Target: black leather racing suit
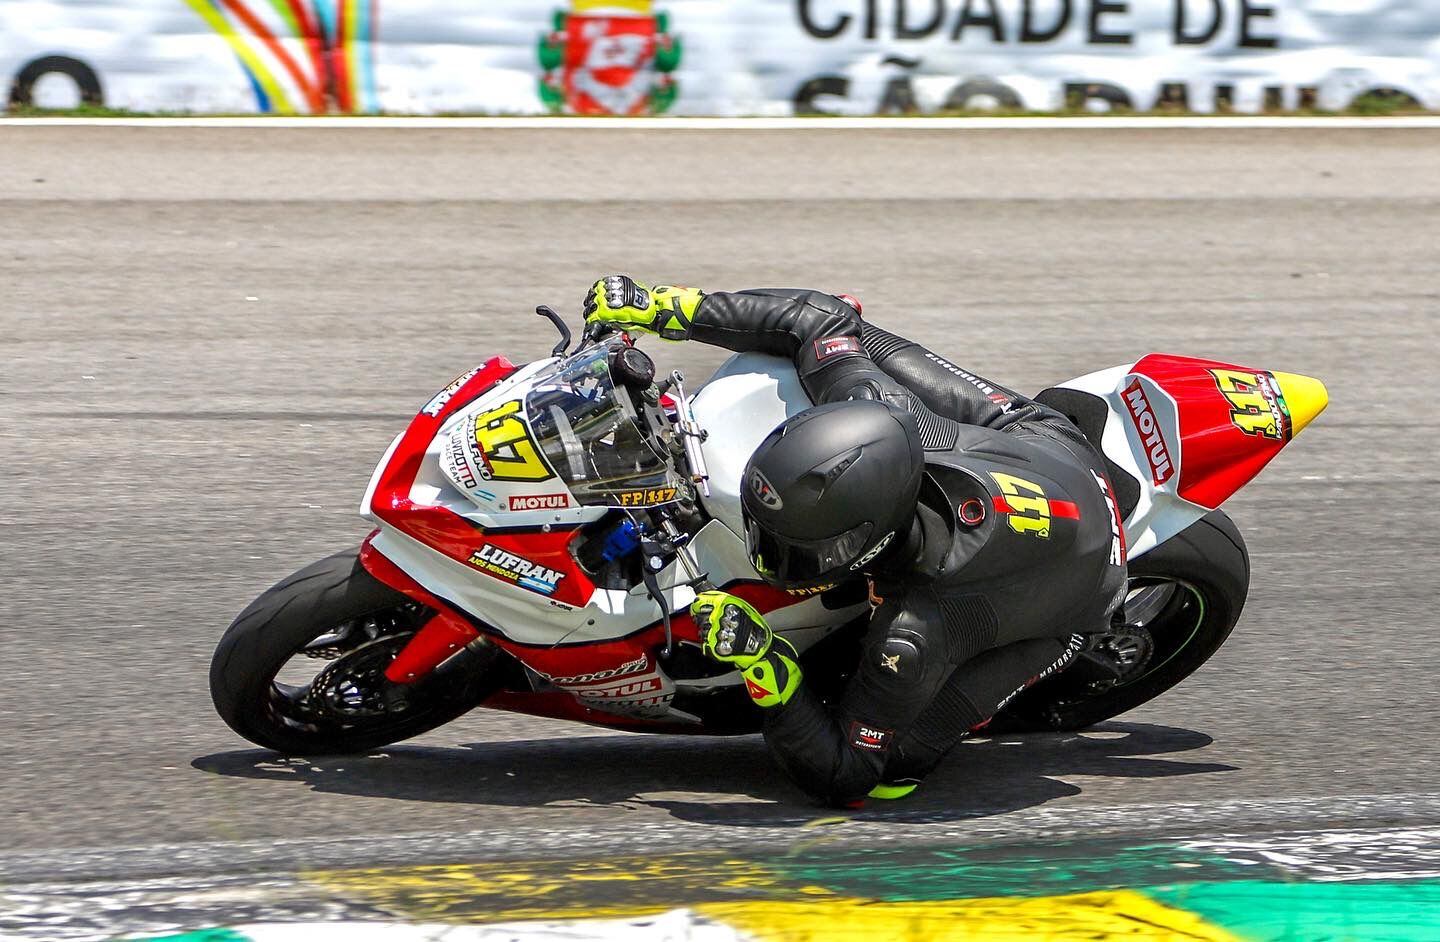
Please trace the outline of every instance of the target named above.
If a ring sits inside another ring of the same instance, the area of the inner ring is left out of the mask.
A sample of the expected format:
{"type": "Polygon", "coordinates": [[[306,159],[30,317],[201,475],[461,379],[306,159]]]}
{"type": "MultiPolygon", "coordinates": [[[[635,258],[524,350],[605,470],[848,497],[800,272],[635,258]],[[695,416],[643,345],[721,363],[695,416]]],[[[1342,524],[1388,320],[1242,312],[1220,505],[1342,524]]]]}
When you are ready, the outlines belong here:
{"type": "Polygon", "coordinates": [[[916,781],[935,767],[946,752],[1035,677],[1061,669],[1078,653],[1079,635],[1103,629],[1122,597],[1125,580],[1123,535],[1103,461],[1071,422],[1053,410],[976,376],[913,343],[864,322],[844,300],[797,288],[708,294],[696,310],[689,337],[738,351],[764,352],[794,358],[805,389],[817,404],[864,397],[885,400],[911,411],[918,423],[927,461],[917,518],[906,546],[883,556],[885,569],[869,572],[873,609],[858,667],[838,702],[829,706],[804,682],[788,703],[767,710],[765,736],[787,771],[806,790],[832,804],[850,804],[864,797],[877,784],[916,781]]]}

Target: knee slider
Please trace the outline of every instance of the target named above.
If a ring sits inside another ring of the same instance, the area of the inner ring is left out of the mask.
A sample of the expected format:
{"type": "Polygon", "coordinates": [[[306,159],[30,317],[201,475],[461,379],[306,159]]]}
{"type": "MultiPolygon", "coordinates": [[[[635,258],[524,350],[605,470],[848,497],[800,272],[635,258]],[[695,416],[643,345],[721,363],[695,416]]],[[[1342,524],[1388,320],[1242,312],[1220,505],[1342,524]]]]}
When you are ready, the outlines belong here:
{"type": "Polygon", "coordinates": [[[875,646],[870,654],[877,675],[884,681],[906,685],[919,682],[925,673],[925,657],[923,640],[919,636],[908,633],[892,633],[875,646]]]}

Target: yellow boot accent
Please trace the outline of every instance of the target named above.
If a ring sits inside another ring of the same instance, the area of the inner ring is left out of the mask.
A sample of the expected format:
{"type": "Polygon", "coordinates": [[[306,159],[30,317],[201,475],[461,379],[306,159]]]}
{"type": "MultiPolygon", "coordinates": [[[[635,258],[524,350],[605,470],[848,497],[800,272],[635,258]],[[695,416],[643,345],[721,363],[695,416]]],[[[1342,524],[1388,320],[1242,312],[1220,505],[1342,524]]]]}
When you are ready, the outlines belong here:
{"type": "Polygon", "coordinates": [[[878,784],[869,793],[869,797],[884,800],[893,800],[906,797],[915,791],[919,783],[895,785],[878,784]]]}

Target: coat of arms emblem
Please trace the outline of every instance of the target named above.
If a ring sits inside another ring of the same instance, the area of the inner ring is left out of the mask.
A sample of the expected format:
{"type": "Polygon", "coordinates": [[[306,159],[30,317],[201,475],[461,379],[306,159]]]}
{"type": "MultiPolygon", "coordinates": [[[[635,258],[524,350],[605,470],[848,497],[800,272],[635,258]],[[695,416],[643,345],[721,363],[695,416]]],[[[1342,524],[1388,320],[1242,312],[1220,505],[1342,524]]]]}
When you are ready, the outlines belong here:
{"type": "Polygon", "coordinates": [[[672,75],[681,58],[680,41],[669,33],[668,14],[653,11],[654,0],[570,0],[569,9],[555,11],[552,31],[540,37],[539,60],[545,72],[540,81],[540,97],[552,113],[629,116],[662,113],[672,105],[679,90],[672,75]]]}

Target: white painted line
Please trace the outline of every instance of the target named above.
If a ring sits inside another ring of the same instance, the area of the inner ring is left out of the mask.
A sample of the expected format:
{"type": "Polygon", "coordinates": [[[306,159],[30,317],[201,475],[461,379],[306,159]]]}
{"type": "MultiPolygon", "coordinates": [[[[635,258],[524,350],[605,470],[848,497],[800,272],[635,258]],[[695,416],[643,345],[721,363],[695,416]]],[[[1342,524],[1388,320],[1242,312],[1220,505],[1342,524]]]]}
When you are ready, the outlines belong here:
{"type": "Polygon", "coordinates": [[[1440,827],[1419,828],[1345,829],[1267,835],[1231,836],[1182,842],[1181,846],[1191,850],[1213,853],[1244,864],[1269,864],[1317,882],[1440,879],[1440,827]]]}
{"type": "Polygon", "coordinates": [[[745,118],[664,117],[654,118],[510,117],[418,117],[344,116],[288,117],[38,117],[0,118],[0,127],[70,127],[302,129],[590,130],[764,130],[925,131],[986,130],[1032,130],[1313,129],[1440,129],[1440,115],[1392,117],[1232,116],[1142,117],[1014,117],[916,118],[890,117],[745,118]]]}
{"type": "Polygon", "coordinates": [[[363,865],[379,867],[473,859],[538,859],[581,852],[593,854],[643,846],[720,850],[764,846],[789,847],[819,839],[834,847],[976,844],[1058,839],[1133,836],[1199,839],[1264,830],[1306,830],[1345,820],[1354,829],[1373,827],[1431,827],[1440,824],[1440,793],[1423,793],[1212,800],[1090,807],[1054,803],[1001,814],[979,807],[946,813],[920,812],[911,817],[899,809],[879,817],[826,818],[827,825],[801,817],[772,818],[751,826],[698,825],[682,820],[645,821],[566,827],[517,826],[467,832],[301,837],[245,841],[0,852],[0,883],[120,877],[129,880],[179,873],[195,876],[252,871],[271,872],[363,865]]]}
{"type": "Polygon", "coordinates": [[[744,942],[747,938],[733,928],[704,920],[685,910],[675,910],[653,917],[629,920],[590,920],[534,921],[469,925],[437,924],[392,924],[361,922],[246,924],[229,927],[251,942],[312,942],[317,939],[344,939],[348,942],[744,942]]]}

